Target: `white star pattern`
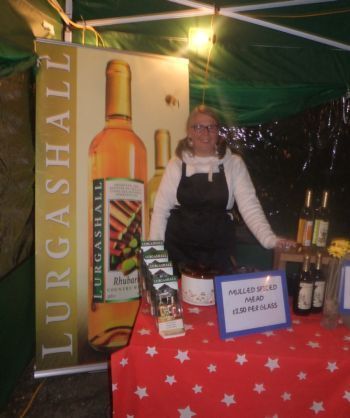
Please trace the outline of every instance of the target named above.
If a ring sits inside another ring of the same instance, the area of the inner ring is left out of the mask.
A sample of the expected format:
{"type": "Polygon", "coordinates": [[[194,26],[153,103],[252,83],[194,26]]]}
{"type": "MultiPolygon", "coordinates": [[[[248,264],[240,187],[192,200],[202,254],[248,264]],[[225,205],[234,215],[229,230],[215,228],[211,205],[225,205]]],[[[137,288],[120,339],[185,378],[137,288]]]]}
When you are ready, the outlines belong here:
{"type": "Polygon", "coordinates": [[[301,320],[295,319],[291,322],[294,324],[300,325],[298,324],[302,323],[299,321],[301,320]]]}
{"type": "Polygon", "coordinates": [[[201,341],[205,344],[208,344],[209,342],[209,340],[208,339],[204,339],[201,341]]]}
{"type": "Polygon", "coordinates": [[[206,323],[208,324],[207,325],[211,327],[215,326],[216,324],[214,322],[210,321],[206,323]]]}
{"type": "Polygon", "coordinates": [[[350,343],[350,335],[348,336],[344,336],[344,341],[349,341],[350,343]]]}
{"type": "Polygon", "coordinates": [[[311,407],[309,408],[315,412],[315,414],[318,414],[318,412],[325,411],[325,410],[323,406],[323,402],[319,402],[313,401],[313,403],[311,407]]]}
{"type": "Polygon", "coordinates": [[[203,392],[202,391],[202,386],[201,386],[197,384],[191,389],[193,390],[195,394],[203,392]]]}
{"type": "Polygon", "coordinates": [[[165,381],[166,384],[167,382],[170,386],[177,382],[175,378],[175,376],[171,376],[167,375],[165,381]]]}
{"type": "Polygon", "coordinates": [[[191,412],[190,406],[185,407],[187,408],[182,409],[178,409],[178,411],[180,414],[179,418],[190,418],[196,415],[197,414],[192,411],[191,412]]]}
{"type": "Polygon", "coordinates": [[[343,398],[347,400],[349,403],[350,401],[350,391],[344,391],[344,395],[343,398]]]}
{"type": "Polygon", "coordinates": [[[274,359],[268,358],[268,360],[266,364],[265,363],[265,367],[268,367],[269,368],[271,372],[275,369],[280,367],[278,363],[278,359],[274,359]]]}
{"type": "Polygon", "coordinates": [[[152,332],[148,329],[143,328],[141,329],[137,332],[141,335],[150,335],[151,333],[152,332]]]}
{"type": "Polygon", "coordinates": [[[154,347],[149,347],[148,345],[147,349],[146,354],[150,356],[151,357],[152,357],[157,354],[158,354],[157,349],[156,351],[156,347],[152,346],[154,347]]]}
{"type": "Polygon", "coordinates": [[[184,327],[186,331],[191,330],[193,330],[193,325],[191,324],[184,324],[184,327]]]}
{"type": "Polygon", "coordinates": [[[128,359],[126,358],[122,358],[120,362],[120,364],[122,367],[126,367],[124,366],[128,365],[128,359]]]}
{"type": "Polygon", "coordinates": [[[196,307],[189,307],[188,310],[189,313],[198,314],[202,311],[200,308],[196,307]]]}
{"type": "Polygon", "coordinates": [[[301,371],[297,376],[299,379],[300,380],[306,380],[307,375],[306,373],[301,371]]]}
{"type": "Polygon", "coordinates": [[[224,394],[224,398],[221,401],[221,402],[226,404],[227,407],[231,405],[236,403],[235,398],[234,400],[234,395],[230,395],[224,394]]]}
{"type": "Polygon", "coordinates": [[[320,346],[318,342],[309,341],[306,345],[310,346],[312,348],[319,348],[320,346]]]}
{"type": "Polygon", "coordinates": [[[190,359],[188,355],[188,351],[184,351],[178,350],[178,352],[176,356],[174,357],[177,359],[182,363],[187,360],[191,360],[190,359]]]}
{"type": "Polygon", "coordinates": [[[264,386],[264,384],[258,384],[256,383],[254,387],[253,391],[255,391],[260,394],[264,391],[266,390],[264,386]]]}
{"type": "Polygon", "coordinates": [[[130,415],[128,414],[127,413],[126,418],[134,418],[134,415],[130,415]]]}
{"type": "Polygon", "coordinates": [[[246,359],[246,355],[244,354],[240,355],[242,354],[237,354],[237,356],[235,362],[240,364],[241,366],[245,363],[249,361],[246,359]]]}
{"type": "Polygon", "coordinates": [[[225,342],[231,342],[235,341],[233,337],[232,337],[225,339],[225,342]]]}
{"type": "Polygon", "coordinates": [[[328,362],[326,369],[327,370],[328,370],[332,373],[339,368],[337,366],[336,363],[337,362],[328,362]]]}
{"type": "Polygon", "coordinates": [[[207,368],[210,373],[216,372],[216,365],[212,364],[210,364],[207,368]]]}
{"type": "Polygon", "coordinates": [[[294,332],[294,329],[290,327],[286,329],[288,333],[289,332],[291,333],[294,332]]]}
{"type": "Polygon", "coordinates": [[[291,394],[287,392],[283,392],[285,393],[282,393],[281,398],[284,400],[282,401],[287,401],[291,400],[291,394]]]}
{"type": "Polygon", "coordinates": [[[139,397],[139,399],[145,398],[143,397],[148,397],[147,390],[147,388],[146,387],[142,388],[138,386],[137,385],[137,389],[134,393],[139,397]]]}
{"type": "Polygon", "coordinates": [[[119,390],[118,389],[118,384],[116,383],[114,384],[112,384],[112,392],[119,390]]]}
{"type": "Polygon", "coordinates": [[[289,348],[290,350],[294,350],[297,348],[294,346],[290,346],[289,348]]]}
{"type": "Polygon", "coordinates": [[[349,347],[348,346],[344,346],[343,349],[345,351],[349,351],[349,347]]]}
{"type": "Polygon", "coordinates": [[[276,334],[272,331],[266,331],[268,332],[264,332],[263,334],[268,337],[273,336],[276,334]]]}

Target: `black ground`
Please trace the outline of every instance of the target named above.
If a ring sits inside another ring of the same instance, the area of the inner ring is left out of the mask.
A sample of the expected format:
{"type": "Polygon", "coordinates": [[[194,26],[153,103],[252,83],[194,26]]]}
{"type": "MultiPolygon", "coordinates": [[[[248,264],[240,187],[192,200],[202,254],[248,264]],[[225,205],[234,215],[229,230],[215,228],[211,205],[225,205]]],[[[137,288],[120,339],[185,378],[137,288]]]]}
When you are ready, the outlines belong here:
{"type": "Polygon", "coordinates": [[[19,380],[7,406],[3,412],[0,412],[0,418],[110,418],[112,414],[110,383],[110,378],[107,371],[60,376],[48,377],[44,379],[35,379],[33,373],[34,362],[27,367],[19,380]]]}

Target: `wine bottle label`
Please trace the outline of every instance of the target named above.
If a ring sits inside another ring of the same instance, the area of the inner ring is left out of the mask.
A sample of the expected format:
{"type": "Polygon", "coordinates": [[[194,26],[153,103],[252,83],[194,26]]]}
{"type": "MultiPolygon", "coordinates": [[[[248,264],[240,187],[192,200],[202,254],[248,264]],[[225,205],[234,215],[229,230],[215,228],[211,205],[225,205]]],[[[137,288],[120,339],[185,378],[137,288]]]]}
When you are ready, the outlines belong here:
{"type": "Polygon", "coordinates": [[[94,302],[123,302],[139,298],[140,294],[138,280],[138,263],[137,252],[140,247],[142,232],[142,204],[144,196],[144,186],[142,182],[125,179],[94,179],[93,184],[93,292],[94,302]]]}
{"type": "Polygon", "coordinates": [[[329,226],[329,222],[324,220],[320,220],[318,224],[318,228],[316,240],[315,244],[319,247],[325,247],[326,245],[328,233],[329,226]]]}
{"type": "Polygon", "coordinates": [[[314,285],[313,301],[312,303],[313,307],[317,308],[321,308],[323,304],[324,295],[325,289],[325,282],[323,281],[316,281],[314,285]]]}
{"type": "Polygon", "coordinates": [[[304,226],[302,242],[303,247],[304,246],[310,246],[311,244],[312,235],[313,225],[313,221],[311,220],[306,220],[304,226]]]}
{"type": "Polygon", "coordinates": [[[297,236],[297,240],[296,240],[298,244],[302,244],[304,231],[304,228],[306,220],[302,218],[299,218],[298,227],[297,236]]]}
{"type": "Polygon", "coordinates": [[[308,310],[311,308],[312,300],[313,285],[314,284],[310,283],[301,282],[299,286],[299,290],[297,304],[298,308],[302,310],[308,310]]]}

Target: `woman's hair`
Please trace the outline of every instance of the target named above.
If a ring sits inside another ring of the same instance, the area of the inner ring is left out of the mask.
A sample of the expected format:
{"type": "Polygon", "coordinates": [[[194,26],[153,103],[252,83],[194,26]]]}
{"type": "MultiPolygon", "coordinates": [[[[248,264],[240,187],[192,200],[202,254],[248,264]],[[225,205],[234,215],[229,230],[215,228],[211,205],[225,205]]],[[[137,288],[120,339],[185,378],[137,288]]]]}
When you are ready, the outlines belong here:
{"type": "MultiPolygon", "coordinates": [[[[187,120],[186,126],[187,132],[188,132],[192,125],[192,121],[197,114],[203,114],[208,116],[215,120],[216,124],[220,127],[221,125],[221,121],[219,116],[217,112],[213,109],[207,106],[203,105],[199,105],[193,109],[189,116],[187,120]]],[[[176,156],[182,159],[182,153],[187,152],[193,155],[193,150],[189,142],[189,138],[187,137],[179,141],[175,151],[176,156]]],[[[218,158],[222,159],[226,152],[226,146],[227,148],[226,142],[224,138],[221,138],[218,134],[217,145],[217,152],[218,158]]]]}

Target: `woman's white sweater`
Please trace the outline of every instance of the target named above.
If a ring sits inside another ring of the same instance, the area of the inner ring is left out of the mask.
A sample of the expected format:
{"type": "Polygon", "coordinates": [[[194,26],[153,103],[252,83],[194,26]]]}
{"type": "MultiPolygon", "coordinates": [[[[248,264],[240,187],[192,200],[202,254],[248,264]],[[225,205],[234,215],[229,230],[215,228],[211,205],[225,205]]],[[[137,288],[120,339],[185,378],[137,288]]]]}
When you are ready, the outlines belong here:
{"type": "MultiPolygon", "coordinates": [[[[277,237],[272,230],[259,201],[256,195],[255,189],[245,163],[241,157],[227,150],[223,159],[219,159],[215,156],[211,157],[202,157],[192,156],[187,153],[183,153],[183,160],[186,164],[186,176],[190,176],[196,173],[208,173],[208,181],[211,181],[213,173],[219,172],[219,165],[223,164],[228,187],[229,197],[227,206],[227,210],[231,210],[235,200],[242,217],[247,226],[263,247],[269,249],[273,248],[276,244],[277,237]]],[[[155,200],[150,229],[150,234],[149,239],[154,240],[164,240],[166,226],[168,218],[170,214],[170,210],[180,203],[177,200],[177,191],[182,172],[182,161],[177,157],[173,157],[168,163],[162,178],[155,200]]]]}

